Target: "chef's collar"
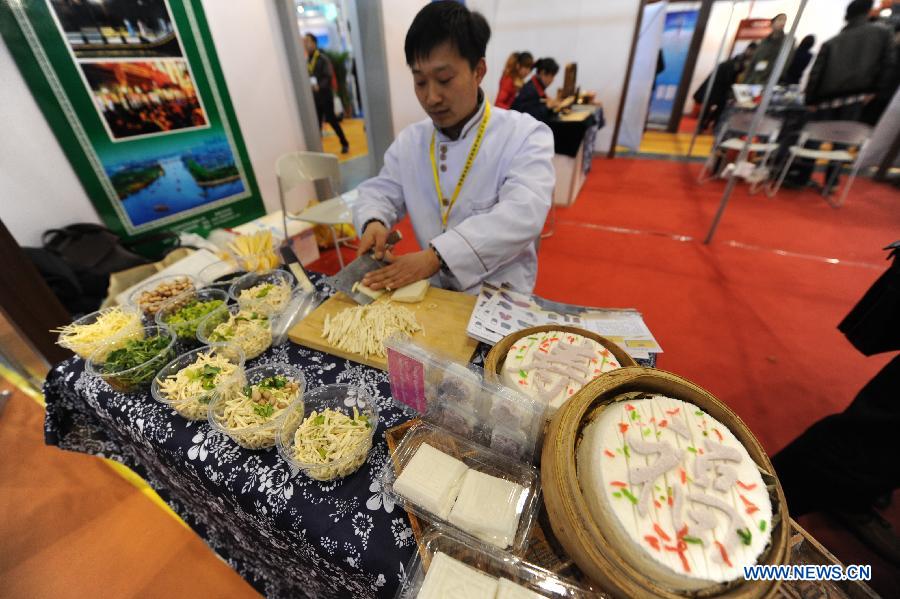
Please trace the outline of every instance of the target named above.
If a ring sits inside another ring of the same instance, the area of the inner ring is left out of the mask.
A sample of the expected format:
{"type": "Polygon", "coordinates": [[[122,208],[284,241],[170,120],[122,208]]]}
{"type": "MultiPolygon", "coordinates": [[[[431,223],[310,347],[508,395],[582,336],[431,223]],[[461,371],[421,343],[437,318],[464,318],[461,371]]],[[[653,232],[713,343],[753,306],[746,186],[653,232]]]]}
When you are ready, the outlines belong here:
{"type": "Polygon", "coordinates": [[[479,86],[478,93],[478,108],[474,114],[466,123],[463,127],[459,137],[455,140],[451,139],[445,134],[443,129],[436,129],[442,138],[442,141],[456,141],[465,139],[469,132],[478,124],[479,124],[484,112],[485,107],[484,94],[479,86]]]}

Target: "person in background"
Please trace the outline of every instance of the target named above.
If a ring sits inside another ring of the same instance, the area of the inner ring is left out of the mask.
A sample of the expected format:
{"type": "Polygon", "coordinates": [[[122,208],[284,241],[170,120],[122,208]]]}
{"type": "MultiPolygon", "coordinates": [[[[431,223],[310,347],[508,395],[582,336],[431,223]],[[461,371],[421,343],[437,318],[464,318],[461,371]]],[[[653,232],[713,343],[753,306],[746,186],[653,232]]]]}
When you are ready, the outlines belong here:
{"type": "Polygon", "coordinates": [[[508,109],[510,108],[517,94],[524,84],[524,80],[530,72],[534,63],[534,58],[530,52],[524,51],[522,52],[513,52],[508,58],[502,75],[500,81],[498,94],[494,104],[498,108],[508,109]]]}
{"type": "Polygon", "coordinates": [[[506,284],[516,291],[530,293],[535,285],[538,267],[536,245],[551,205],[554,182],[553,162],[554,140],[549,127],[524,114],[493,107],[480,87],[487,70],[486,49],[491,31],[483,16],[454,0],[426,3],[409,26],[404,46],[406,60],[412,74],[415,96],[428,117],[403,129],[386,152],[381,173],[358,186],[359,196],[353,207],[354,224],[361,233],[358,252],[373,251],[376,260],[385,257],[391,264],[366,275],[362,283],[373,290],[396,289],[425,278],[442,288],[477,294],[483,283],[506,284]],[[398,255],[385,246],[391,229],[408,214],[421,250],[398,255]]]}
{"type": "Polygon", "coordinates": [[[750,61],[749,67],[743,83],[750,84],[765,84],[768,80],[771,73],[785,37],[784,29],[786,24],[787,18],[783,12],[770,19],[772,29],[769,35],[760,42],[750,61]]]}
{"type": "Polygon", "coordinates": [[[812,54],[811,50],[815,43],[815,37],[812,35],[808,35],[803,38],[791,57],[782,77],[782,82],[787,85],[792,85],[799,84],[803,74],[812,59],[812,54]]]}
{"type": "Polygon", "coordinates": [[[332,87],[333,73],[333,68],[329,59],[318,48],[317,40],[313,34],[307,33],[304,37],[304,44],[307,54],[307,66],[311,81],[320,129],[324,120],[331,126],[340,141],[343,155],[349,151],[349,143],[334,112],[334,100],[332,87]]]}
{"type": "MultiPolygon", "coordinates": [[[[732,85],[736,83],[740,74],[744,71],[747,63],[757,47],[756,42],[751,42],[743,52],[719,64],[715,72],[715,76],[706,109],[700,117],[701,126],[700,131],[705,130],[711,123],[715,131],[731,94],[732,85]]],[[[693,94],[693,99],[698,106],[702,106],[710,79],[709,75],[693,94]]]]}
{"type": "Polygon", "coordinates": [[[542,122],[546,122],[550,119],[559,103],[554,99],[547,97],[546,90],[552,83],[559,70],[559,64],[552,58],[540,58],[534,65],[535,74],[520,90],[510,108],[515,111],[523,112],[542,122]]]}

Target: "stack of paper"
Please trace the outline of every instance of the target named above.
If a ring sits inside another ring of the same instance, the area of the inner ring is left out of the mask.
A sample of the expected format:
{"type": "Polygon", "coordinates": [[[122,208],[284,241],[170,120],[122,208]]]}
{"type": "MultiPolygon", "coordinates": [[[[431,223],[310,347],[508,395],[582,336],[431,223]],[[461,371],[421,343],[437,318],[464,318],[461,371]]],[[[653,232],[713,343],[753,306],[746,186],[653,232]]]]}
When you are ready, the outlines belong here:
{"type": "Polygon", "coordinates": [[[478,298],[467,327],[468,335],[478,340],[492,345],[513,332],[529,327],[547,325],[574,326],[595,332],[617,343],[634,358],[648,359],[651,353],[662,353],[662,349],[644,322],[641,313],[632,309],[609,309],[580,306],[550,301],[537,296],[519,293],[506,288],[499,288],[485,283],[478,298]]]}

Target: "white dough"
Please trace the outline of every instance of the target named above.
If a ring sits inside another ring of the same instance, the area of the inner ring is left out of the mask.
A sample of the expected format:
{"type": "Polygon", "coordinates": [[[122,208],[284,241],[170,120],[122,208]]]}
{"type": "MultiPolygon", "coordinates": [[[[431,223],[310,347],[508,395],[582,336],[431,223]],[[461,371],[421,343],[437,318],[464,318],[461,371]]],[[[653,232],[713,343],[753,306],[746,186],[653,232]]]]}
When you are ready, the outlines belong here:
{"type": "Polygon", "coordinates": [[[508,547],[514,539],[518,527],[526,492],[522,485],[470,469],[465,474],[456,502],[449,515],[449,522],[479,539],[502,548],[508,547]]]}
{"type": "Polygon", "coordinates": [[[493,599],[497,594],[498,584],[496,579],[452,558],[441,552],[437,552],[433,556],[423,583],[417,595],[417,599],[493,599]]]}
{"type": "Polygon", "coordinates": [[[448,517],[459,492],[463,477],[468,468],[464,463],[442,452],[424,442],[417,450],[394,483],[394,491],[413,503],[444,519],[448,517]]]}
{"type": "Polygon", "coordinates": [[[514,583],[508,579],[502,578],[499,581],[498,590],[496,595],[496,599],[542,599],[544,596],[527,588],[514,583]]]}

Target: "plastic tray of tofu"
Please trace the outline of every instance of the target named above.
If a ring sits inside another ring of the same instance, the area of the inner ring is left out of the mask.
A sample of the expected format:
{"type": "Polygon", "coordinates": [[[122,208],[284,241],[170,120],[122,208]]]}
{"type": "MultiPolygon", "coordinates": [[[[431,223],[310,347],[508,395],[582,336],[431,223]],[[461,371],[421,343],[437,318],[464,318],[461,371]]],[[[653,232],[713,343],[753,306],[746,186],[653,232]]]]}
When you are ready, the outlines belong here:
{"type": "Polygon", "coordinates": [[[385,342],[388,353],[389,374],[393,398],[421,411],[423,419],[486,447],[514,458],[534,463],[538,456],[546,406],[537,400],[498,384],[484,381],[482,368],[470,364],[464,365],[441,357],[425,349],[406,338],[393,337],[385,342]]]}
{"type": "Polygon", "coordinates": [[[426,422],[422,422],[411,427],[393,453],[393,464],[387,464],[382,473],[382,488],[398,503],[417,516],[432,523],[443,523],[491,545],[516,552],[522,551],[538,508],[539,474],[536,468],[501,454],[426,422]]]}
{"type": "Polygon", "coordinates": [[[566,598],[571,599],[603,596],[591,589],[563,579],[548,571],[496,548],[464,539],[445,527],[438,525],[425,530],[419,552],[414,555],[406,569],[407,576],[398,589],[395,599],[471,599],[477,597],[504,599],[566,598]]]}

